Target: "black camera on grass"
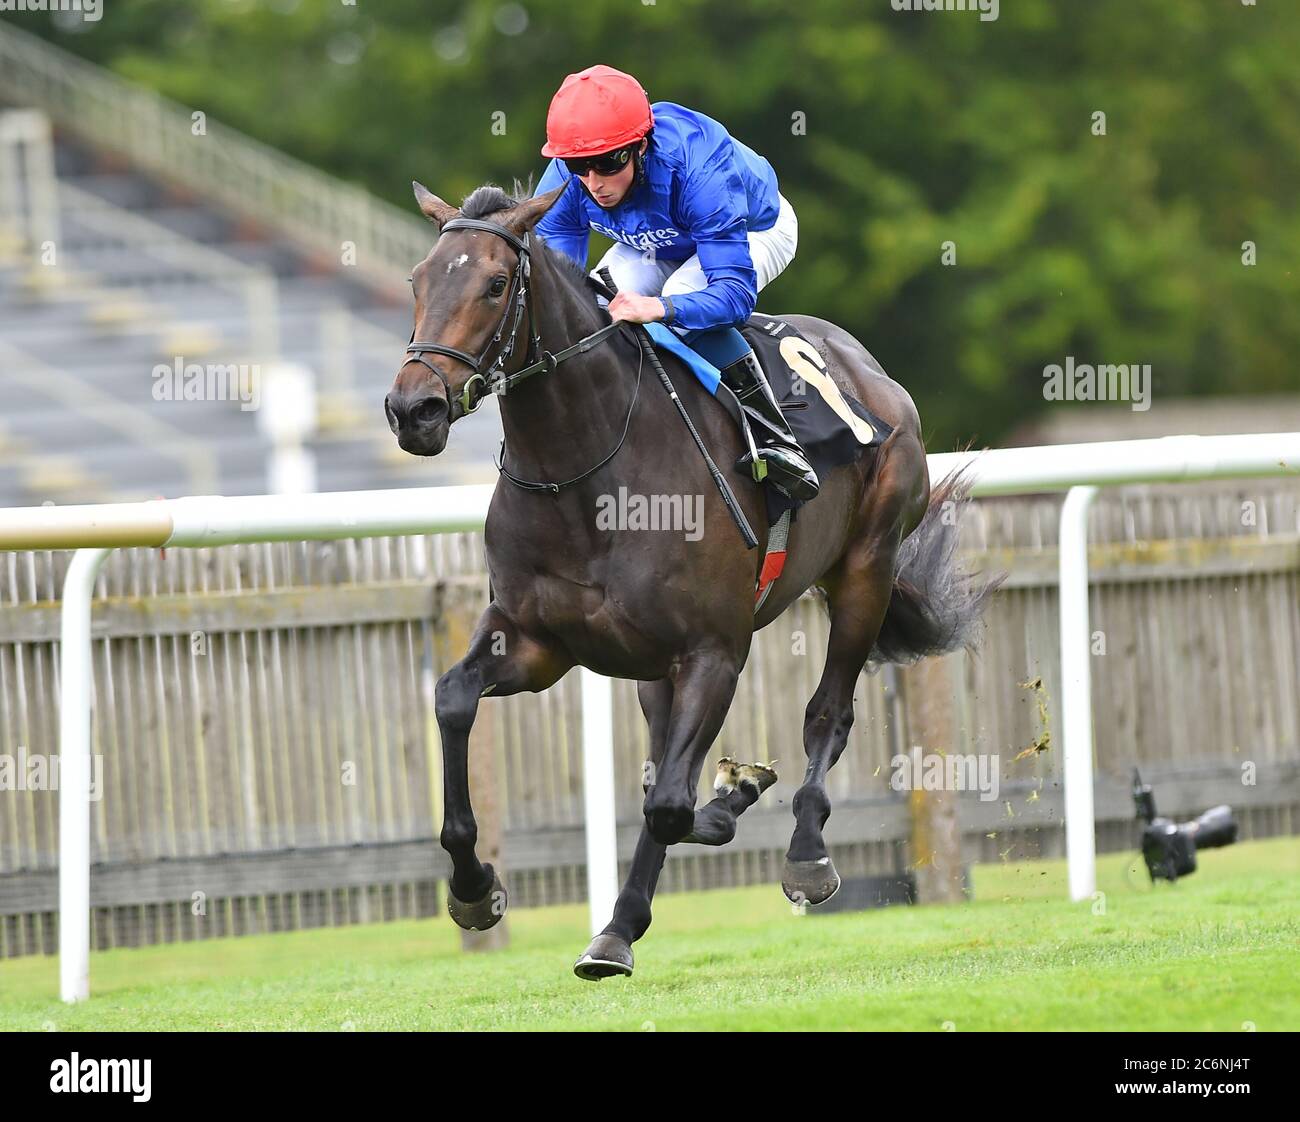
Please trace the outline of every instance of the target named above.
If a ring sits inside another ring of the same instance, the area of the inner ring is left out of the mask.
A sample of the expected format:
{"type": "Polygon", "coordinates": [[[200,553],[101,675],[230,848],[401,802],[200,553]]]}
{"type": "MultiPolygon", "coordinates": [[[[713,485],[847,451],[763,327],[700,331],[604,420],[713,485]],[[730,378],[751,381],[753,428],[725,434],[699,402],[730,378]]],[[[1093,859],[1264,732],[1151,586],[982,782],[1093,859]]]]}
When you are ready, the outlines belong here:
{"type": "Polygon", "coordinates": [[[1152,882],[1159,878],[1172,881],[1196,871],[1196,850],[1226,846],[1236,842],[1238,827],[1230,807],[1226,805],[1213,807],[1193,821],[1181,823],[1158,817],[1152,788],[1142,783],[1139,772],[1135,767],[1133,793],[1138,818],[1146,823],[1142,837],[1142,851],[1152,882]]]}

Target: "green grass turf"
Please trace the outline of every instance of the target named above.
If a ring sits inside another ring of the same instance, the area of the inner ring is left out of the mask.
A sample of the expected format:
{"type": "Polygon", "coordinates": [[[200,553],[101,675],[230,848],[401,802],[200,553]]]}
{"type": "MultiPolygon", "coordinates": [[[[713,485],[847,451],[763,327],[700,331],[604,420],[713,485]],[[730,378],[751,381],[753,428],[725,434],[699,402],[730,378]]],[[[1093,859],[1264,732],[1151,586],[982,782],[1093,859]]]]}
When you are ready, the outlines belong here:
{"type": "Polygon", "coordinates": [[[92,1000],[73,1007],[57,1002],[57,959],[27,958],[0,963],[0,1030],[513,1029],[802,1029],[975,1030],[1138,1029],[1240,1030],[1249,1021],[1260,1031],[1300,1029],[1300,837],[1252,843],[1201,854],[1199,872],[1174,886],[1152,888],[1131,855],[1101,857],[1098,872],[1106,913],[1066,901],[1063,861],[975,867],[975,901],[966,905],[796,917],[776,886],[662,896],[655,904],[655,923],[639,944],[635,977],[588,984],[573,977],[570,966],[587,941],[585,906],[515,911],[509,917],[512,946],[508,951],[468,955],[460,952],[458,933],[446,918],[109,951],[91,956],[92,1000]]]}

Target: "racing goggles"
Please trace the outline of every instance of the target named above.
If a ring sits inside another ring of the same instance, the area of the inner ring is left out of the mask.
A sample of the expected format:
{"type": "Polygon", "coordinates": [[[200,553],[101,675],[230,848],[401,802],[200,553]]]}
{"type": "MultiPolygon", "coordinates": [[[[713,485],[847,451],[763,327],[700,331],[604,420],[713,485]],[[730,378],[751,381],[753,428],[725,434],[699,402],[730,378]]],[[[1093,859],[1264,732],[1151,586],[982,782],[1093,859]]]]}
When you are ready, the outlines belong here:
{"type": "Polygon", "coordinates": [[[611,176],[620,172],[628,163],[637,145],[634,144],[606,153],[590,157],[568,158],[563,160],[570,173],[579,177],[585,177],[589,172],[593,171],[602,176],[611,176]]]}

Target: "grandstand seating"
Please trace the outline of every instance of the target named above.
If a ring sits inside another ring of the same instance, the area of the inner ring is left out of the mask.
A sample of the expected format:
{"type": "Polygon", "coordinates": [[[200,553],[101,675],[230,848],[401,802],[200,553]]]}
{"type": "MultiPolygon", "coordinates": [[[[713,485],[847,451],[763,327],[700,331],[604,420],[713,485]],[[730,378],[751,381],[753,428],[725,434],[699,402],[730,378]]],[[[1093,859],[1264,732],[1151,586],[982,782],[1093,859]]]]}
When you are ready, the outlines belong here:
{"type": "Polygon", "coordinates": [[[265,227],[260,227],[187,189],[180,189],[63,130],[55,130],[53,200],[42,199],[53,216],[53,263],[42,263],[42,237],[27,238],[0,214],[0,505],[120,501],[207,491],[234,495],[266,492],[271,445],[254,412],[233,401],[155,401],[153,369],[173,362],[266,365],[278,360],[303,364],[316,375],[319,424],[308,444],[316,459],[318,490],[341,490],[489,481],[497,476],[490,458],[501,436],[494,401],[454,432],[447,451],[436,459],[418,460],[398,450],[381,409],[410,330],[411,303],[265,227]]]}

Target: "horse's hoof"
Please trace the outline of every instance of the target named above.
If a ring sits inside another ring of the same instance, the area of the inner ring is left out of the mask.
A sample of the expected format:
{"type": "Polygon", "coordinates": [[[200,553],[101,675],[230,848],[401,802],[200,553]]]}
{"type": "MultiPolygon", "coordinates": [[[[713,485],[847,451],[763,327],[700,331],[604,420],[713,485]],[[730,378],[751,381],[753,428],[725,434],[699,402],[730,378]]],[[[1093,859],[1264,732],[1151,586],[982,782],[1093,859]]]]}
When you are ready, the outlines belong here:
{"type": "Polygon", "coordinates": [[[785,861],[782,883],[784,894],[792,903],[816,906],[829,900],[840,888],[841,880],[830,859],[828,857],[815,861],[785,861]]]}
{"type": "Polygon", "coordinates": [[[737,788],[743,784],[748,784],[756,789],[759,796],[779,780],[774,768],[776,761],[766,764],[741,764],[728,757],[723,757],[719,762],[714,788],[720,794],[737,788]]]}
{"type": "Polygon", "coordinates": [[[450,916],[459,927],[468,930],[486,931],[499,922],[506,912],[508,903],[507,891],[490,863],[483,867],[492,879],[491,887],[481,900],[470,903],[459,901],[452,892],[449,884],[447,904],[450,916]]]}
{"type": "Polygon", "coordinates": [[[630,945],[619,936],[608,933],[602,933],[594,938],[574,965],[574,974],[582,980],[596,981],[615,976],[631,976],[633,969],[633,955],[630,945]]]}

